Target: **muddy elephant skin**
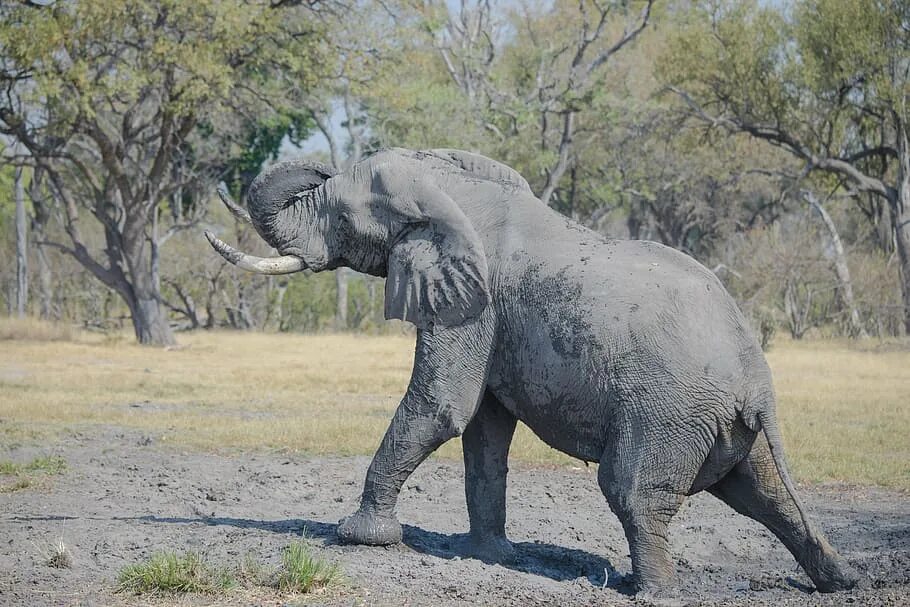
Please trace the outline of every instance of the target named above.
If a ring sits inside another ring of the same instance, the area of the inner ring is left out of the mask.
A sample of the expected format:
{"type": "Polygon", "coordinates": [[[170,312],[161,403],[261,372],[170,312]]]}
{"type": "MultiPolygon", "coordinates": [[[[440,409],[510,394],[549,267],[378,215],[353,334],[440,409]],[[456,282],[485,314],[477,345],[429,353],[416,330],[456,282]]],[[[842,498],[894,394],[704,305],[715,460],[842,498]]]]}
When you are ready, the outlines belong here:
{"type": "Polygon", "coordinates": [[[311,163],[285,162],[266,169],[252,184],[248,198],[250,223],[283,256],[267,261],[238,252],[209,234],[210,241],[225,257],[247,269],[271,273],[348,267],[386,279],[385,316],[412,322],[418,327],[415,361],[410,383],[367,473],[359,510],[341,522],[337,533],[343,541],[374,545],[399,542],[402,529],[393,512],[402,483],[429,454],[452,437],[463,437],[470,534],[476,556],[491,561],[508,561],[513,553],[504,531],[507,455],[517,420],[521,420],[550,446],[584,461],[599,463],[598,481],[609,506],[620,520],[628,539],[636,588],[656,594],[672,590],[675,572],[667,541],[667,525],[687,495],[706,490],[769,528],[788,548],[821,591],[834,591],[865,583],[808,520],[787,473],[775,411],[775,401],[769,367],[741,312],[717,278],[690,257],[654,242],[609,240],[542,205],[517,171],[487,158],[459,150],[383,150],[339,175],[311,163]]]}

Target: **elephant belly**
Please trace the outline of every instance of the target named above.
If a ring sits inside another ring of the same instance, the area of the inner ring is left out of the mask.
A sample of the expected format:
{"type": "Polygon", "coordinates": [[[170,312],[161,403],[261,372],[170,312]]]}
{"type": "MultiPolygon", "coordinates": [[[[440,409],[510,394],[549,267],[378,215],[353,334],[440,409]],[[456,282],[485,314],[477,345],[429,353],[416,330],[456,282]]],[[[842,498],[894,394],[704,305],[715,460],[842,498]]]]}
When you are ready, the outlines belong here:
{"type": "Polygon", "coordinates": [[[697,440],[705,443],[706,453],[720,425],[730,425],[737,416],[737,406],[771,391],[768,367],[737,309],[714,276],[689,258],[653,243],[615,241],[599,242],[592,238],[573,247],[571,241],[552,244],[550,257],[519,251],[508,256],[493,283],[497,320],[495,347],[487,385],[502,403],[550,446],[586,461],[600,461],[616,427],[630,423],[651,423],[656,419],[677,428],[697,427],[697,440]]]}
{"type": "Polygon", "coordinates": [[[605,448],[607,413],[606,376],[589,360],[554,357],[546,344],[528,338],[517,343],[510,342],[497,350],[488,380],[488,387],[502,404],[546,443],[555,449],[582,460],[595,462],[600,460],[605,448]]]}

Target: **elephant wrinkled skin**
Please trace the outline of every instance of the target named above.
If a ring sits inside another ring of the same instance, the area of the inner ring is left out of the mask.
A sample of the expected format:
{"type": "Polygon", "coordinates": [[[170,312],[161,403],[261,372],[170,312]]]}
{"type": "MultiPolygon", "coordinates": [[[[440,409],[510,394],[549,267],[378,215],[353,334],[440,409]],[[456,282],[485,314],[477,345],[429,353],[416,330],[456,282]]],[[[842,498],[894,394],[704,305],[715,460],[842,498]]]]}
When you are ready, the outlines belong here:
{"type": "Polygon", "coordinates": [[[657,593],[671,589],[675,574],[667,543],[667,525],[686,496],[706,489],[740,512],[763,523],[787,546],[821,591],[848,589],[864,581],[834,550],[807,519],[785,467],[769,368],[739,309],[715,276],[687,255],[653,242],[608,240],[542,205],[516,170],[482,156],[454,150],[415,151],[394,148],[380,152],[337,175],[319,165],[295,161],[273,165],[256,178],[248,195],[249,215],[226,199],[282,256],[272,261],[252,258],[207,235],[228,260],[251,270],[274,273],[308,268],[317,271],[344,266],[386,279],[385,316],[410,321],[418,327],[415,361],[411,381],[367,473],[359,511],[341,522],[337,533],[344,541],[375,545],[399,542],[402,532],[393,510],[403,482],[430,453],[452,437],[463,436],[470,533],[478,557],[496,561],[510,559],[512,549],[504,534],[507,455],[517,420],[521,420],[550,446],[587,462],[599,462],[599,485],[627,535],[637,588],[657,593]]]}

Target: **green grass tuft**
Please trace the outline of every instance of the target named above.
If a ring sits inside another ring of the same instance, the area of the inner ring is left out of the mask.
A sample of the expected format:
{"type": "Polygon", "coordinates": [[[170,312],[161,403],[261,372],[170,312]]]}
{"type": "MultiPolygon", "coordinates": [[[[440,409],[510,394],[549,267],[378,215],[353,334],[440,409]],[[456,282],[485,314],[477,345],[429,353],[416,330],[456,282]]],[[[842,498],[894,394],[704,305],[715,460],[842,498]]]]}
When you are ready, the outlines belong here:
{"type": "Polygon", "coordinates": [[[272,588],[285,593],[310,593],[319,591],[340,583],[343,578],[339,566],[315,555],[311,546],[305,541],[295,541],[282,552],[281,567],[263,565],[249,554],[238,567],[230,568],[210,565],[199,553],[158,552],[145,561],[124,567],[118,575],[118,592],[130,592],[135,594],[168,595],[191,593],[214,595],[239,587],[248,588],[272,588]]]}
{"type": "Polygon", "coordinates": [[[38,457],[27,463],[22,464],[9,461],[0,461],[0,476],[12,476],[16,477],[12,484],[0,484],[0,493],[6,493],[28,488],[34,486],[37,475],[53,475],[60,474],[66,470],[67,466],[66,462],[62,457],[56,456],[38,457]]]}
{"type": "Polygon", "coordinates": [[[147,562],[125,566],[120,572],[118,579],[118,590],[122,592],[132,592],[136,594],[166,594],[189,593],[217,594],[235,587],[238,583],[227,569],[214,567],[206,563],[202,556],[197,553],[178,554],[171,552],[155,553],[147,562]]]}
{"type": "Polygon", "coordinates": [[[305,541],[295,541],[286,548],[282,555],[282,567],[278,574],[277,583],[279,589],[285,591],[306,593],[317,591],[341,582],[341,575],[339,566],[313,554],[312,547],[305,541]]]}

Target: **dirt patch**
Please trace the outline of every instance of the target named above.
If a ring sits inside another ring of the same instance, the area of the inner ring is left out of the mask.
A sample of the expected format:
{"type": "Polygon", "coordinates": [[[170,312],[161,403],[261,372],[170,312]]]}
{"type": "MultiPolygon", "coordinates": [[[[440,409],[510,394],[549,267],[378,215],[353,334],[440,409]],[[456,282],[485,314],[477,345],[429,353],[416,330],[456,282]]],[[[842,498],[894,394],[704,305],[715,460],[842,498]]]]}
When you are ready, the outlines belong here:
{"type": "MultiPolygon", "coordinates": [[[[510,474],[508,532],[520,554],[514,566],[490,565],[465,556],[466,513],[461,463],[432,459],[421,466],[402,492],[398,514],[406,529],[402,546],[375,548],[336,545],[334,535],[337,520],[355,509],[369,458],[283,456],[258,454],[230,457],[179,452],[158,447],[154,437],[115,433],[68,438],[52,450],[67,460],[68,470],[47,488],[0,495],[0,605],[59,605],[130,604],[137,600],[113,591],[118,570],[161,550],[200,551],[212,562],[238,565],[247,554],[267,564],[276,564],[282,548],[306,530],[327,557],[341,564],[349,581],[344,591],[318,596],[317,604],[422,605],[632,605],[624,575],[630,571],[628,549],[619,524],[598,489],[595,468],[545,469],[516,466],[510,474]],[[41,548],[62,539],[71,552],[73,567],[59,569],[46,566],[41,548]]],[[[782,545],[766,530],[706,494],[689,499],[671,526],[671,543],[678,570],[682,603],[714,605],[904,605],[910,602],[910,501],[907,494],[868,487],[802,487],[810,512],[842,554],[874,580],[870,591],[819,595],[782,545]]],[[[48,451],[24,447],[0,452],[0,457],[24,461],[48,451]]],[[[228,595],[225,601],[251,605],[250,597],[228,595]]]]}

